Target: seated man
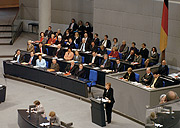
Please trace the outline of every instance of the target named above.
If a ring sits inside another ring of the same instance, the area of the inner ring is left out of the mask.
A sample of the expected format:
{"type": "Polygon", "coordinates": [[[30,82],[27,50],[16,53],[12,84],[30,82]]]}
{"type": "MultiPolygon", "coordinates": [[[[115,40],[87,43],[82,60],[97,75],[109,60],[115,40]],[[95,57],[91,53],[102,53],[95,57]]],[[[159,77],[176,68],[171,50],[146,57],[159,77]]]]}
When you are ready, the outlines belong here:
{"type": "Polygon", "coordinates": [[[82,38],[82,42],[80,44],[79,48],[82,52],[89,51],[89,44],[86,42],[85,38],[82,38]]]}
{"type": "Polygon", "coordinates": [[[140,82],[145,85],[150,85],[152,81],[153,77],[152,72],[151,74],[151,70],[152,69],[148,68],[147,67],[146,72],[143,77],[142,77],[140,82]]]}
{"type": "Polygon", "coordinates": [[[99,66],[99,60],[97,56],[96,57],[97,53],[94,51],[93,50],[92,55],[90,58],[90,63],[88,64],[95,67],[99,66]]]}
{"type": "Polygon", "coordinates": [[[124,66],[121,62],[120,64],[120,61],[121,60],[117,59],[115,64],[114,67],[114,71],[116,72],[120,72],[124,71],[124,66]]]}
{"type": "Polygon", "coordinates": [[[23,55],[21,53],[20,49],[17,49],[17,50],[13,58],[13,60],[17,61],[18,63],[22,63],[23,61],[23,55]]]}
{"type": "Polygon", "coordinates": [[[93,51],[97,52],[98,51],[98,47],[96,46],[94,41],[92,41],[90,47],[90,51],[92,51],[93,53],[93,51]]]}
{"type": "Polygon", "coordinates": [[[105,35],[104,38],[105,39],[101,41],[101,45],[102,45],[106,48],[111,48],[111,42],[108,38],[108,35],[105,35]]]}
{"type": "Polygon", "coordinates": [[[31,52],[29,57],[28,55],[28,57],[27,61],[28,59],[28,64],[35,66],[36,65],[36,61],[37,57],[35,55],[34,57],[34,52],[31,52]]]}
{"type": "Polygon", "coordinates": [[[53,33],[51,25],[50,27],[49,25],[48,30],[46,30],[44,34],[46,38],[47,36],[49,40],[51,37],[52,32],[53,33]]]}
{"type": "Polygon", "coordinates": [[[142,57],[138,51],[136,54],[135,52],[135,56],[133,61],[134,63],[138,63],[138,65],[136,65],[136,68],[140,68],[142,63],[142,57]]]}
{"type": "Polygon", "coordinates": [[[58,48],[53,51],[53,56],[59,58],[63,58],[64,54],[64,52],[62,48],[61,49],[61,44],[58,44],[57,47],[58,48]]]}
{"type": "Polygon", "coordinates": [[[164,60],[162,60],[161,64],[158,69],[158,73],[161,75],[163,75],[167,76],[168,74],[168,69],[169,71],[168,66],[167,64],[166,66],[166,61],[164,60]]]}
{"type": "Polygon", "coordinates": [[[129,50],[128,51],[129,47],[126,45],[126,41],[124,40],[123,39],[122,44],[119,49],[119,51],[122,55],[122,56],[124,60],[127,55],[129,50]]]}
{"type": "Polygon", "coordinates": [[[35,52],[34,47],[34,45],[33,45],[31,40],[28,40],[27,45],[27,52],[35,52]]]}
{"type": "Polygon", "coordinates": [[[129,54],[125,60],[126,61],[128,61],[133,62],[134,60],[134,50],[131,50],[130,54],[129,54]]]}
{"type": "Polygon", "coordinates": [[[74,61],[72,61],[71,64],[68,64],[65,69],[66,74],[67,73],[71,73],[69,74],[74,75],[76,70],[76,67],[74,61]]]}
{"type": "Polygon", "coordinates": [[[98,54],[102,55],[107,54],[107,51],[103,45],[100,46],[100,51],[99,49],[98,54]]]}
{"type": "Polygon", "coordinates": [[[75,45],[72,38],[69,38],[68,42],[66,43],[66,47],[70,47],[72,49],[76,48],[75,47],[75,45]]]}
{"type": "Polygon", "coordinates": [[[59,118],[54,111],[51,111],[49,114],[50,118],[50,122],[52,126],[60,126],[60,122],[59,118]]]}
{"type": "Polygon", "coordinates": [[[59,70],[59,65],[56,60],[57,59],[53,58],[52,61],[50,68],[51,69],[52,69],[56,72],[60,71],[59,70]]]}
{"type": "Polygon", "coordinates": [[[68,48],[68,51],[65,53],[64,58],[66,61],[69,61],[73,59],[74,55],[74,54],[71,49],[72,48],[68,48]]]}
{"type": "Polygon", "coordinates": [[[76,76],[80,78],[85,78],[85,70],[83,68],[83,64],[79,64],[79,69],[76,69],[75,73],[75,77],[76,76]]]}
{"type": "Polygon", "coordinates": [[[129,81],[135,81],[135,73],[133,72],[131,67],[129,67],[127,71],[124,76],[123,75],[124,80],[129,81]]]}
{"type": "Polygon", "coordinates": [[[160,96],[160,103],[159,104],[167,103],[168,102],[174,100],[179,99],[179,97],[176,92],[172,91],[167,92],[169,93],[163,94],[160,96]]]}
{"type": "Polygon", "coordinates": [[[106,55],[105,53],[104,58],[101,63],[100,68],[106,69],[110,69],[111,65],[111,61],[109,59],[107,53],[106,55]]]}
{"type": "Polygon", "coordinates": [[[151,88],[158,88],[163,87],[163,80],[158,76],[160,76],[158,72],[157,71],[153,73],[154,78],[153,79],[150,85],[151,88]]]}
{"type": "Polygon", "coordinates": [[[42,58],[42,55],[38,55],[38,59],[36,61],[36,66],[38,66],[44,68],[46,67],[46,63],[45,59],[42,58]]]}
{"type": "Polygon", "coordinates": [[[47,51],[45,47],[41,41],[39,44],[39,48],[38,46],[36,52],[37,53],[47,54],[47,51]]]}

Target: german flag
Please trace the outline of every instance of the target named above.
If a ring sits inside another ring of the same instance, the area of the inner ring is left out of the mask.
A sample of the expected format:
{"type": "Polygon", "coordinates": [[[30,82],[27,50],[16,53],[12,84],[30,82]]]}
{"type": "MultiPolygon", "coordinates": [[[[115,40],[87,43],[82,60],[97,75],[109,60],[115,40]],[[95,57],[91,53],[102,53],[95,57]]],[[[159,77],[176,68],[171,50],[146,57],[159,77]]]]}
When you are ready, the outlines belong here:
{"type": "Polygon", "coordinates": [[[160,40],[160,48],[161,52],[164,52],[164,60],[165,58],[165,50],[167,46],[168,34],[168,0],[164,0],[163,7],[162,20],[161,25],[160,40]]]}

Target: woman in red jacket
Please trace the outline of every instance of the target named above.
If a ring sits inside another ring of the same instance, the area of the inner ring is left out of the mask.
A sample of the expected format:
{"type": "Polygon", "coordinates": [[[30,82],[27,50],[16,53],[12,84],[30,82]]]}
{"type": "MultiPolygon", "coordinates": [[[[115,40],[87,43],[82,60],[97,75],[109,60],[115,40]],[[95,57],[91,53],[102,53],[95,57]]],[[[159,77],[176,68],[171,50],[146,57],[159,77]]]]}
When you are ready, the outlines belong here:
{"type": "Polygon", "coordinates": [[[109,55],[110,58],[114,57],[113,58],[119,59],[119,54],[116,47],[113,47],[111,53],[109,55]]]}

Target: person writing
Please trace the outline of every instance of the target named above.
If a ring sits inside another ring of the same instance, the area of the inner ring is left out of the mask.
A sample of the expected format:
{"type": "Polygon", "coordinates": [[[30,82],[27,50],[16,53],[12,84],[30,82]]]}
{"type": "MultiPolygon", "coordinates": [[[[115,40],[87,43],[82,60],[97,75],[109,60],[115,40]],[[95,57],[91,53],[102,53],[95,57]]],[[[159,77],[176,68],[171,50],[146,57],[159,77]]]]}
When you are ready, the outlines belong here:
{"type": "Polygon", "coordinates": [[[105,104],[106,111],[107,121],[108,124],[111,123],[112,111],[113,105],[115,102],[113,94],[113,88],[111,88],[111,83],[106,83],[103,95],[104,100],[105,99],[109,101],[105,104]]]}
{"type": "Polygon", "coordinates": [[[60,122],[59,118],[55,112],[53,111],[52,110],[49,114],[50,118],[50,122],[52,126],[60,126],[60,122]]]}
{"type": "Polygon", "coordinates": [[[44,113],[40,115],[44,118],[46,117],[45,110],[43,106],[40,102],[41,101],[37,100],[33,102],[35,106],[36,106],[34,110],[38,112],[42,112],[44,113]]]}

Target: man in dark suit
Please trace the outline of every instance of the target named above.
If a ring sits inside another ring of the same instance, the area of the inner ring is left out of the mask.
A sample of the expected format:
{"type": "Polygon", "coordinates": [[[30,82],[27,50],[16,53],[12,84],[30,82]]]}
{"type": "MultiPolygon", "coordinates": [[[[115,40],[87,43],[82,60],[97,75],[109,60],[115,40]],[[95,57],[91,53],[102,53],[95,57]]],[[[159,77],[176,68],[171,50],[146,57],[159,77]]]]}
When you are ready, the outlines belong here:
{"type": "Polygon", "coordinates": [[[75,65],[74,61],[72,61],[71,64],[68,64],[65,69],[66,74],[67,73],[71,73],[71,75],[74,75],[77,68],[75,65]]]}
{"type": "Polygon", "coordinates": [[[144,85],[150,85],[152,81],[153,77],[152,72],[151,74],[151,70],[152,69],[148,68],[147,67],[146,72],[143,77],[142,77],[140,82],[144,85]]]}
{"type": "Polygon", "coordinates": [[[101,63],[100,68],[106,69],[110,69],[111,65],[111,61],[109,59],[107,53],[106,55],[105,53],[104,58],[101,63]]]}
{"type": "Polygon", "coordinates": [[[41,41],[39,44],[39,48],[38,46],[36,52],[37,53],[47,54],[47,51],[45,47],[41,41]]]}
{"type": "Polygon", "coordinates": [[[136,81],[135,78],[135,73],[133,72],[131,67],[129,67],[127,71],[123,77],[125,81],[136,81]]]}
{"type": "Polygon", "coordinates": [[[96,32],[92,41],[94,41],[95,45],[97,46],[101,45],[100,44],[99,45],[100,41],[98,37],[98,34],[96,32]]]}
{"type": "Polygon", "coordinates": [[[58,48],[53,51],[53,56],[59,58],[63,58],[64,54],[64,52],[62,48],[61,49],[61,44],[58,44],[57,47],[58,48]]]}
{"type": "Polygon", "coordinates": [[[97,53],[94,51],[93,50],[92,55],[90,58],[90,62],[89,65],[97,67],[98,65],[99,67],[99,60],[97,56],[96,57],[97,53]]]}
{"type": "Polygon", "coordinates": [[[76,76],[80,78],[85,78],[85,70],[83,68],[83,64],[79,64],[79,69],[76,69],[75,73],[75,77],[76,76]]]}
{"type": "Polygon", "coordinates": [[[70,23],[68,28],[70,31],[70,33],[72,33],[77,30],[78,27],[76,23],[74,17],[71,21],[71,23],[70,23]]]}
{"type": "Polygon", "coordinates": [[[154,78],[153,79],[150,85],[151,88],[158,88],[163,87],[163,81],[160,77],[159,73],[157,71],[153,73],[154,78]]]}
{"type": "Polygon", "coordinates": [[[20,49],[17,49],[17,50],[13,58],[13,60],[17,61],[18,63],[22,63],[24,59],[23,60],[23,55],[21,53],[20,49]]]}
{"type": "Polygon", "coordinates": [[[111,118],[113,105],[115,102],[113,94],[113,89],[111,87],[111,83],[106,83],[105,90],[104,88],[103,98],[109,101],[105,104],[106,112],[107,120],[108,124],[111,123],[111,118]]]}
{"type": "Polygon", "coordinates": [[[86,33],[84,33],[85,42],[89,45],[91,44],[92,39],[88,37],[88,34],[86,33]]]}
{"type": "Polygon", "coordinates": [[[161,64],[158,69],[158,73],[161,75],[163,75],[167,76],[169,72],[168,69],[169,71],[168,66],[167,64],[166,66],[166,61],[164,60],[162,60],[161,64]]]}
{"type": "Polygon", "coordinates": [[[105,35],[104,38],[105,39],[101,41],[101,45],[102,45],[106,48],[111,48],[111,42],[112,41],[108,40],[108,35],[105,35]]]}
{"type": "Polygon", "coordinates": [[[100,51],[99,49],[98,54],[105,55],[103,54],[107,54],[107,51],[103,45],[101,45],[100,47],[100,51]]]}
{"type": "Polygon", "coordinates": [[[66,46],[72,49],[76,48],[75,47],[75,45],[72,38],[69,38],[69,40],[66,44],[66,46]]]}
{"type": "Polygon", "coordinates": [[[124,66],[121,62],[120,64],[120,61],[121,60],[117,59],[115,64],[114,67],[114,71],[116,72],[120,72],[124,71],[124,66]]]}
{"type": "Polygon", "coordinates": [[[146,59],[147,59],[149,54],[149,50],[146,48],[146,44],[144,43],[143,42],[142,47],[140,50],[140,52],[139,52],[143,59],[144,57],[146,61],[146,59]]]}
{"type": "Polygon", "coordinates": [[[27,56],[28,64],[35,66],[36,64],[36,60],[37,58],[38,57],[34,56],[34,52],[32,52],[31,51],[30,56],[27,56]]]}
{"type": "Polygon", "coordinates": [[[82,42],[80,44],[79,48],[82,52],[89,51],[89,44],[86,42],[85,38],[82,38],[82,42]]]}
{"type": "Polygon", "coordinates": [[[131,50],[129,55],[127,57],[125,61],[133,62],[134,60],[134,55],[135,57],[134,52],[134,50],[131,50]]]}
{"type": "Polygon", "coordinates": [[[49,41],[50,37],[51,39],[51,34],[53,34],[52,27],[50,26],[49,26],[47,31],[46,29],[44,36],[45,34],[45,38],[47,36],[49,41]]]}
{"type": "Polygon", "coordinates": [[[98,47],[95,45],[94,41],[92,41],[90,47],[90,51],[92,51],[93,53],[93,51],[97,52],[98,51],[98,47]]]}

